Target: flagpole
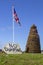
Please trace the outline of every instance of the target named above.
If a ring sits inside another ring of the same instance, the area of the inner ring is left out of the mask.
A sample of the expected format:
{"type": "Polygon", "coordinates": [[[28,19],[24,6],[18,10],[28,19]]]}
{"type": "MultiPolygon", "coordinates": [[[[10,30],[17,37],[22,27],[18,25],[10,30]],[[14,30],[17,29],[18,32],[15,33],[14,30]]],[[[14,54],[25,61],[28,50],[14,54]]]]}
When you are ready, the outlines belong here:
{"type": "Polygon", "coordinates": [[[14,6],[12,6],[12,10],[13,16],[13,43],[14,41],[14,21],[16,20],[17,24],[18,22],[21,27],[21,22],[20,24],[19,19],[16,12],[14,8],[14,6]],[[14,19],[15,16],[15,20],[14,19]]]}
{"type": "Polygon", "coordinates": [[[13,22],[13,43],[14,41],[14,20],[13,22]]]}
{"type": "Polygon", "coordinates": [[[12,6],[12,10],[13,20],[13,43],[14,41],[14,6],[12,6]]]}

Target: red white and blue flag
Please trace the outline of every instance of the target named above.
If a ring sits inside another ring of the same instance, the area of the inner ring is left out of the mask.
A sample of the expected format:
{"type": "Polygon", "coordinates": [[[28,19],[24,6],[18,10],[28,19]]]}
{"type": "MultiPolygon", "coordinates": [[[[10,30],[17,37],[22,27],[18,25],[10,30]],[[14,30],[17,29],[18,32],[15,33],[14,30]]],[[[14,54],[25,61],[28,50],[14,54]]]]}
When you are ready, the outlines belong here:
{"type": "Polygon", "coordinates": [[[16,12],[15,8],[14,7],[13,16],[13,22],[15,20],[20,26],[21,24],[21,22],[20,24],[19,19],[16,12]]]}

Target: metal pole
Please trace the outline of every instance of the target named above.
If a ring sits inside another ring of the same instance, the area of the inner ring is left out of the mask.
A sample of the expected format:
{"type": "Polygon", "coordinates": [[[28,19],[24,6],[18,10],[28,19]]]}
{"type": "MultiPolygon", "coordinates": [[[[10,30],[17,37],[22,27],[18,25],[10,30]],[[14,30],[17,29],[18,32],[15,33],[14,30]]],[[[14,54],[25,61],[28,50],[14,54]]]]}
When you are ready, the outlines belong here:
{"type": "Polygon", "coordinates": [[[13,43],[14,41],[14,20],[13,22],[13,43]]]}
{"type": "Polygon", "coordinates": [[[12,10],[13,20],[13,43],[14,41],[14,6],[12,6],[12,10]]]}

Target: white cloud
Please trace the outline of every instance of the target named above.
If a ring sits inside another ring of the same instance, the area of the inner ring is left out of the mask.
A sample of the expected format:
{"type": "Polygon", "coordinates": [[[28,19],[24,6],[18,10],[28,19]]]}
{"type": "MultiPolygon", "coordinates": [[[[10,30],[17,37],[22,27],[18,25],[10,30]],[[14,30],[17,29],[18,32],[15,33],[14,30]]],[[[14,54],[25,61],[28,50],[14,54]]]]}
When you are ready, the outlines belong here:
{"type": "Polygon", "coordinates": [[[12,30],[12,27],[10,26],[7,27],[8,30],[12,30]]]}
{"type": "Polygon", "coordinates": [[[13,28],[10,26],[6,27],[0,27],[0,31],[12,30],[13,28]]]}
{"type": "Polygon", "coordinates": [[[5,31],[7,29],[3,27],[2,28],[1,26],[0,31],[5,31]]]}

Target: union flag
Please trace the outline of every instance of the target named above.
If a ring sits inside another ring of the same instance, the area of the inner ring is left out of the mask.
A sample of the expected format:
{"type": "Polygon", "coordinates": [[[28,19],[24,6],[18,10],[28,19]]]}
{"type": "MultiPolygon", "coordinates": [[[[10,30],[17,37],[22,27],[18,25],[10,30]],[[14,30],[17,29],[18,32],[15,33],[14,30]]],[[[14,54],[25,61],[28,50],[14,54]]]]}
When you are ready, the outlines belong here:
{"type": "Polygon", "coordinates": [[[14,9],[13,12],[13,20],[14,22],[14,18],[15,20],[21,27],[21,23],[20,22],[17,14],[15,8],[12,9],[14,9]]]}

